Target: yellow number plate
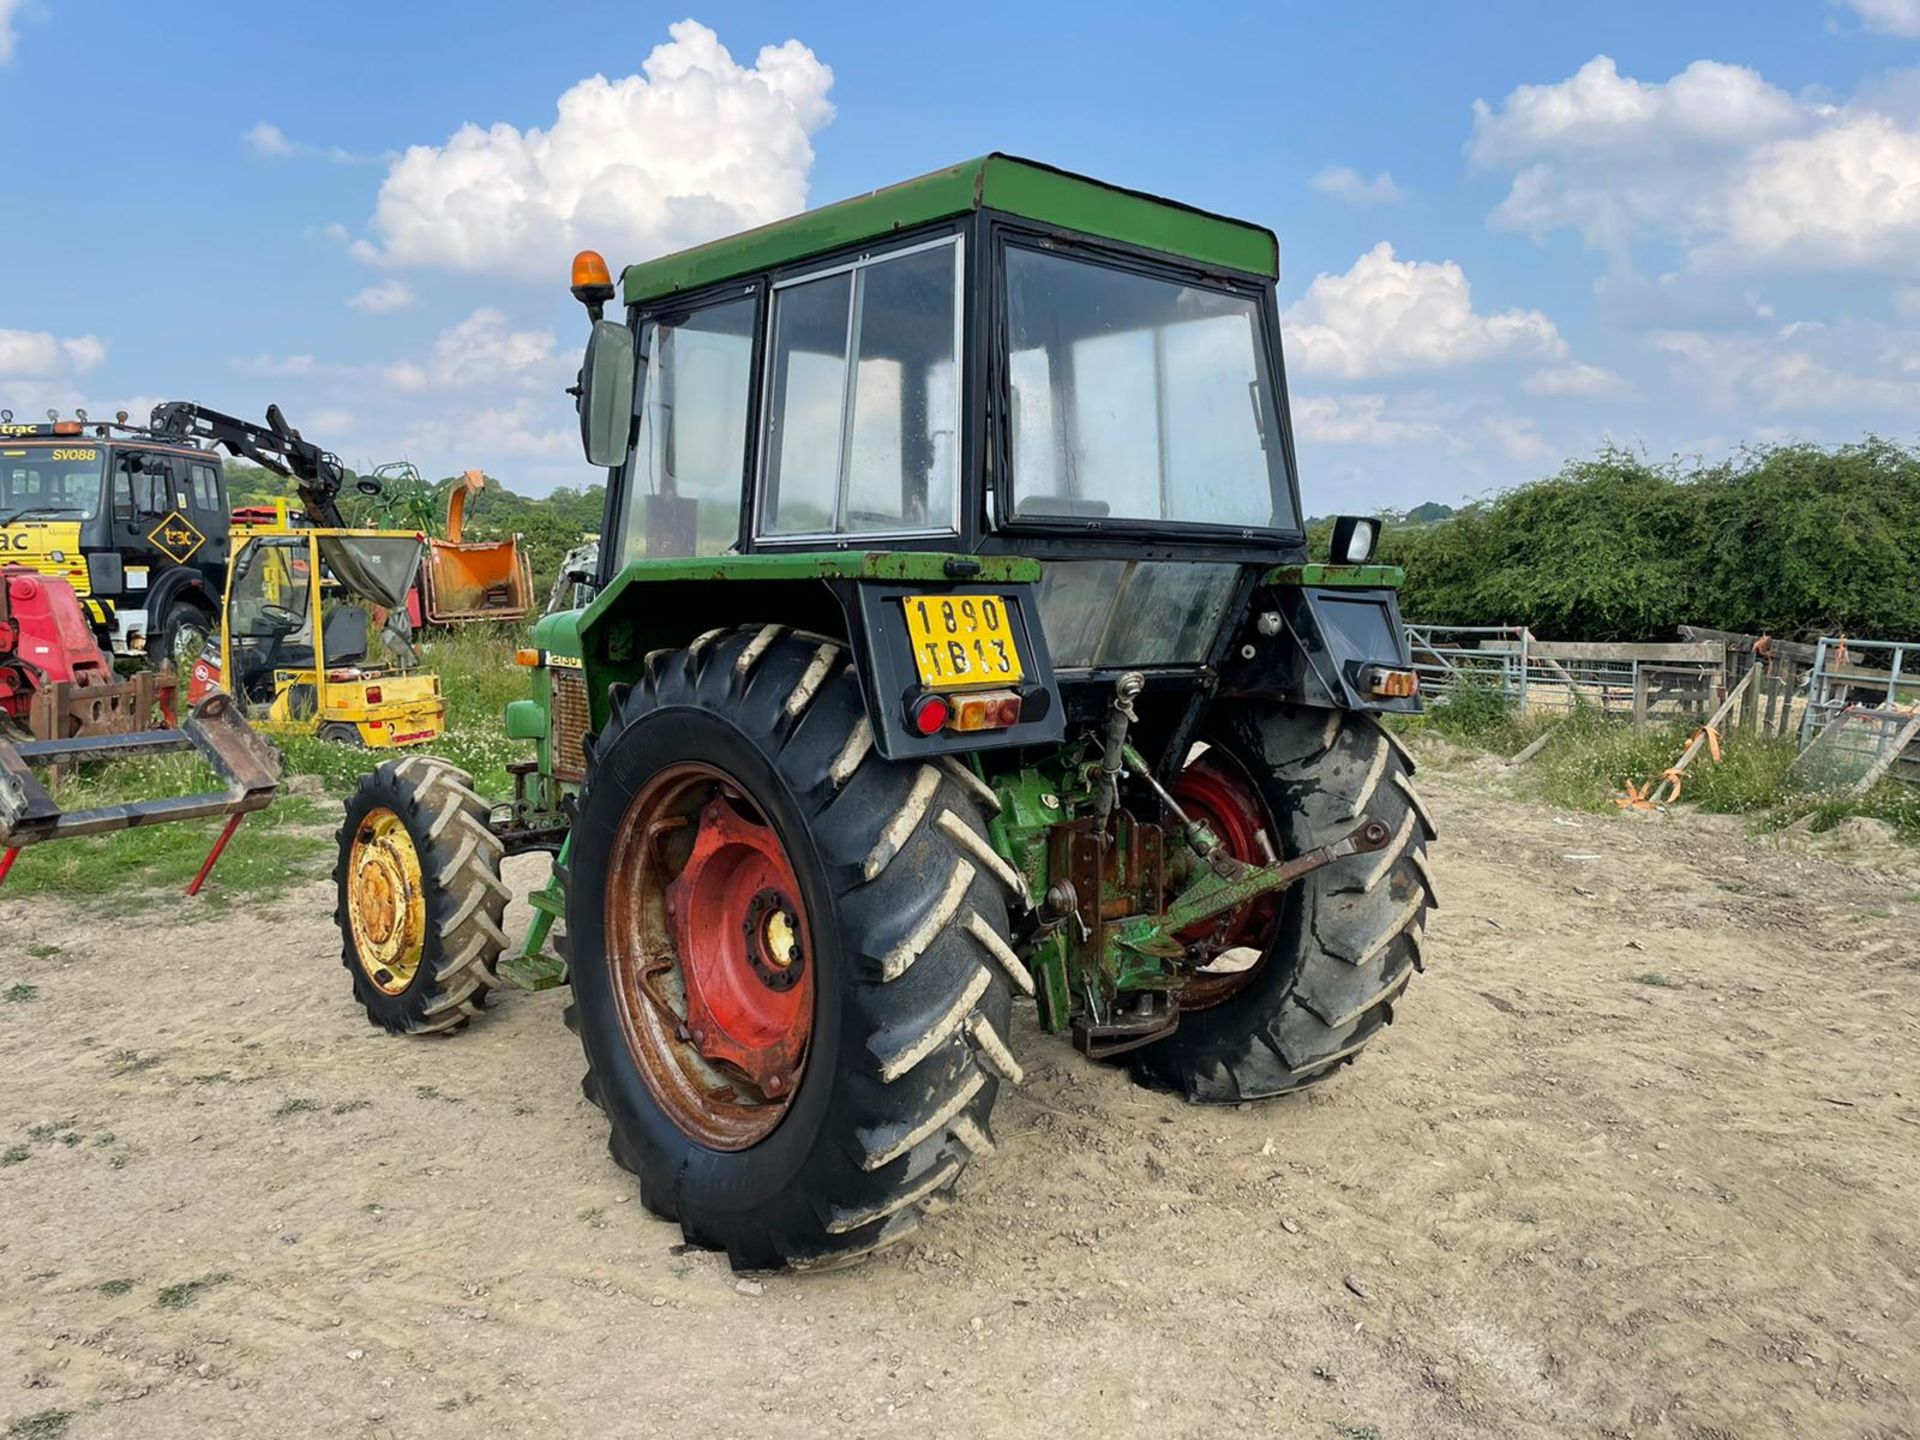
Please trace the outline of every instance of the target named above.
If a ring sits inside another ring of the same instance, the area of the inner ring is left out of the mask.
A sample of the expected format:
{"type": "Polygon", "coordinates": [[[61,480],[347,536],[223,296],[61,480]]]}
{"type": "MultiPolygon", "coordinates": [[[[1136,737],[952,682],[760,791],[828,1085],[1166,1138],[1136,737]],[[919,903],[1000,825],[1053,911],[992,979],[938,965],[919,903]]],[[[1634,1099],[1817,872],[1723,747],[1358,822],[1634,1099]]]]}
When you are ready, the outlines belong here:
{"type": "Polygon", "coordinates": [[[919,679],[929,688],[946,689],[1017,682],[1023,678],[1023,666],[1009,623],[1007,605],[1003,597],[990,595],[933,595],[905,597],[903,603],[919,679]]]}

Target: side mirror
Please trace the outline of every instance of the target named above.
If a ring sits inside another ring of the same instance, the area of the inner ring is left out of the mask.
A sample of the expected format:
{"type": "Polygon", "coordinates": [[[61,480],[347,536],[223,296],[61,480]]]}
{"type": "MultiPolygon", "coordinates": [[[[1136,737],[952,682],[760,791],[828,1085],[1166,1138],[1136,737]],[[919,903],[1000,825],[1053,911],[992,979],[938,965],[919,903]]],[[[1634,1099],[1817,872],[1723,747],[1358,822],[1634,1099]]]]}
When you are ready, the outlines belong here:
{"type": "Polygon", "coordinates": [[[1333,528],[1330,559],[1336,565],[1363,565],[1371,561],[1377,548],[1381,528],[1379,519],[1371,517],[1342,516],[1336,518],[1333,528]]]}
{"type": "Polygon", "coordinates": [[[633,332],[617,321],[599,320],[594,323],[581,371],[578,404],[583,445],[588,463],[601,468],[614,468],[625,463],[632,420],[636,362],[633,332]]]}

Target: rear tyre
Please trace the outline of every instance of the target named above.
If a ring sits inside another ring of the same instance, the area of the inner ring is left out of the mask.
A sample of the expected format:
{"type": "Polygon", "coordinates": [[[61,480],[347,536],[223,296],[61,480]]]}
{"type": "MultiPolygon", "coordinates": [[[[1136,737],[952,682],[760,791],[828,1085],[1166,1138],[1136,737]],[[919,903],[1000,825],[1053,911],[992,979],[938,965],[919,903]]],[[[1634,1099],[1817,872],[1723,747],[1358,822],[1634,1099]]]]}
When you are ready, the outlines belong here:
{"type": "Polygon", "coordinates": [[[365,749],[365,740],[358,727],[352,724],[341,722],[330,722],[321,726],[317,733],[320,740],[338,744],[348,748],[365,749]]]}
{"type": "Polygon", "coordinates": [[[768,627],[704,636],[687,649],[654,653],[632,689],[614,687],[612,717],[593,749],[571,844],[567,924],[574,1016],[589,1068],[583,1090],[607,1114],[613,1158],[638,1176],[642,1201],[698,1245],[724,1250],[738,1269],[837,1264],[903,1238],[970,1160],[991,1150],[987,1121],[1001,1080],[1021,1073],[1005,1044],[1009,1015],[1008,883],[1018,878],[992,858],[975,796],[943,766],[886,762],[875,753],[858,681],[839,644],[768,627]]]}
{"type": "Polygon", "coordinates": [[[1435,829],[1412,784],[1413,760],[1371,716],[1247,701],[1220,706],[1210,721],[1209,749],[1190,769],[1180,788],[1240,859],[1261,860],[1255,832],[1263,828],[1281,856],[1299,855],[1337,839],[1371,816],[1387,823],[1393,836],[1385,849],[1325,866],[1274,900],[1222,921],[1231,941],[1249,947],[1252,963],[1242,971],[1195,975],[1183,991],[1180,1029],[1130,1057],[1136,1073],[1184,1091],[1192,1101],[1225,1103],[1280,1095],[1319,1082],[1350,1062],[1393,1018],[1395,1004],[1422,961],[1424,923],[1435,900],[1425,848],[1435,829]]]}
{"type": "Polygon", "coordinates": [[[487,809],[465,773],[437,757],[411,756],[365,775],[347,805],[335,875],[344,964],[352,978],[354,994],[373,1024],[395,1034],[437,1034],[461,1028],[482,1009],[497,978],[495,966],[507,943],[501,924],[510,892],[499,874],[504,847],[486,827],[487,809]]]}

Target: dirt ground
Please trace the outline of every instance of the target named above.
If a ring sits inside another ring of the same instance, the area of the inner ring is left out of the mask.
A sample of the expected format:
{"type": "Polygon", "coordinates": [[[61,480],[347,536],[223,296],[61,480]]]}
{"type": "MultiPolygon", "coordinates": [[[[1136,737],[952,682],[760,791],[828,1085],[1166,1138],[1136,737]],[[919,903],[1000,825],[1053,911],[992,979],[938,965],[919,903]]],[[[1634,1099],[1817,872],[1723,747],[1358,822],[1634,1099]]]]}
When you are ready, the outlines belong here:
{"type": "MultiPolygon", "coordinates": [[[[1467,1436],[1890,1437],[1920,1435],[1920,876],[1844,854],[1791,851],[1704,816],[1645,820],[1558,813],[1510,799],[1484,763],[1422,777],[1442,829],[1428,961],[1383,1043],[1310,1097],[1235,1110],[1201,1110],[1086,1062],[1026,1024],[1013,1038],[1030,1080],[996,1110],[997,1148],[910,1246],[842,1274],[740,1278],[643,1212],[576,1085],[583,1065],[556,994],[509,996],[469,1034],[414,1043],[377,1036],[351,1004],[319,879],[262,908],[151,913],[137,928],[73,910],[0,900],[0,987],[35,986],[0,1013],[0,1422],[9,1437],[648,1435],[1278,1434],[1360,1440],[1467,1436]]],[[[524,892],[540,862],[517,861],[511,876],[524,892]]]]}

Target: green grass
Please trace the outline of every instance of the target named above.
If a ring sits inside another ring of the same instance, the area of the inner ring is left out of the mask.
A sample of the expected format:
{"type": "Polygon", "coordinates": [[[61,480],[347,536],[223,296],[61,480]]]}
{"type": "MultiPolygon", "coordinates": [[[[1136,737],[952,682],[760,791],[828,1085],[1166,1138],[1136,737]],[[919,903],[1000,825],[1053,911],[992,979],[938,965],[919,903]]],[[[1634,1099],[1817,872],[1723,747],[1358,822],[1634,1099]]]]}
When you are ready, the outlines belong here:
{"type": "Polygon", "coordinates": [[[318,1112],[322,1107],[317,1101],[303,1097],[288,1097],[273,1111],[273,1118],[278,1119],[286,1118],[297,1114],[318,1112]]]}
{"type": "Polygon", "coordinates": [[[1431,730],[1452,740],[1478,746],[1499,754],[1512,754],[1523,748],[1552,723],[1537,714],[1527,715],[1491,686],[1461,682],[1428,706],[1422,714],[1404,723],[1410,728],[1431,730]]]}
{"type": "MultiPolygon", "coordinates": [[[[198,870],[224,822],[218,819],[134,828],[102,836],[61,841],[25,850],[8,878],[9,895],[56,894],[86,899],[149,889],[182,890],[198,870]]],[[[310,799],[282,795],[269,809],[246,817],[200,898],[217,906],[234,895],[268,896],[308,877],[333,845],[315,830],[331,817],[310,799]]],[[[51,792],[66,811],[219,788],[199,756],[177,756],[84,767],[55,781],[51,792]]]]}
{"type": "Polygon", "coordinates": [[[161,1288],[154,1303],[161,1308],[179,1310],[194,1305],[205,1291],[229,1282],[233,1278],[227,1271],[213,1274],[161,1288]]]}
{"type": "MultiPolygon", "coordinates": [[[[270,736],[284,756],[284,777],[316,777],[328,800],[289,794],[284,786],[270,807],[244,819],[197,904],[219,908],[239,898],[255,902],[330,873],[338,805],[381,760],[403,753],[361,750],[300,735],[270,736]]],[[[522,627],[470,626],[421,641],[421,666],[439,675],[449,707],[449,731],[421,752],[440,755],[472,774],[483,796],[505,796],[512,787],[505,766],[529,754],[526,743],[506,740],[501,716],[507,702],[528,694],[527,672],[513,664],[514,648],[523,641],[522,627]]],[[[28,849],[8,878],[7,895],[70,895],[80,900],[148,891],[180,891],[194,875],[217,837],[222,820],[150,826],[28,849]]],[[[217,788],[210,771],[195,754],[83,767],[52,783],[61,807],[71,810],[217,788]]],[[[58,953],[56,946],[33,946],[28,953],[39,959],[58,953]]]]}
{"type": "Polygon", "coordinates": [[[57,1440],[66,1435],[72,1418],[72,1412],[59,1409],[47,1409],[15,1420],[10,1423],[6,1432],[7,1440],[57,1440]]]}
{"type": "Polygon", "coordinates": [[[0,1152],[0,1167],[10,1166],[23,1163],[30,1158],[30,1151],[24,1145],[14,1145],[0,1152]]]}
{"type": "MultiPolygon", "coordinates": [[[[1452,740],[1509,756],[1544,734],[1547,743],[1516,777],[1523,791],[1561,808],[1610,811],[1629,783],[1652,785],[1679,759],[1694,732],[1690,724],[1678,723],[1635,731],[1627,722],[1603,716],[1590,706],[1578,706],[1570,715],[1522,715],[1491,688],[1463,686],[1437,702],[1408,728],[1430,730],[1452,740]]],[[[1706,812],[1751,816],[1758,828],[1773,831],[1812,815],[1814,832],[1824,831],[1851,815],[1885,820],[1909,839],[1920,843],[1920,788],[1885,779],[1865,796],[1805,791],[1791,770],[1798,752],[1794,741],[1735,732],[1722,734],[1722,759],[1716,763],[1705,753],[1697,756],[1683,776],[1680,802],[1706,812]]]]}
{"type": "Polygon", "coordinates": [[[124,1296],[134,1289],[135,1281],[129,1278],[115,1278],[100,1283],[96,1288],[100,1294],[112,1298],[124,1296]]]}
{"type": "Polygon", "coordinates": [[[17,983],[10,986],[4,993],[4,1000],[8,1003],[27,1003],[37,999],[39,992],[37,986],[27,983],[17,983]]]}

